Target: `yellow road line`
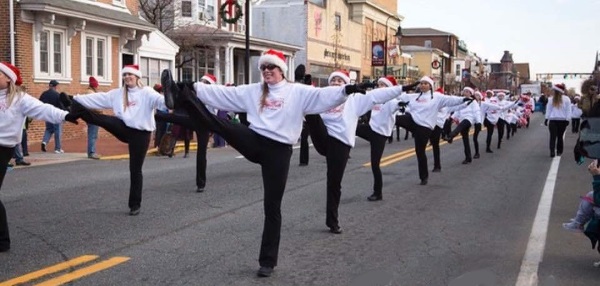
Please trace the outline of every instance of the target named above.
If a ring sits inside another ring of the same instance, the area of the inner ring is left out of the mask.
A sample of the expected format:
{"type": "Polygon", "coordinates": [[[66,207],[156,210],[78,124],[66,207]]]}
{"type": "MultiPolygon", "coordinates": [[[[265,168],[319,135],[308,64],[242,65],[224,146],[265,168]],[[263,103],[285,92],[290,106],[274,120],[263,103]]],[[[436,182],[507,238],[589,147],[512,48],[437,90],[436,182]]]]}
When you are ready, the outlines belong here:
{"type": "Polygon", "coordinates": [[[0,283],[0,286],[10,286],[19,284],[34,280],[39,278],[50,274],[68,269],[74,266],[78,265],[94,260],[99,257],[95,255],[85,255],[70,260],[65,262],[60,263],[37,271],[29,273],[25,275],[0,283]]]}
{"type": "MultiPolygon", "coordinates": [[[[384,167],[407,158],[415,155],[414,148],[410,148],[412,149],[405,150],[382,158],[380,163],[380,167],[384,167]]],[[[363,164],[363,167],[371,167],[371,162],[363,164]]],[[[449,143],[441,140],[440,141],[439,145],[441,146],[449,143]]],[[[462,136],[461,135],[457,135],[453,140],[457,140],[462,138],[462,136]]],[[[470,130],[469,134],[471,135],[474,134],[474,130],[470,130]]],[[[425,151],[430,150],[433,148],[430,146],[425,149],[427,150],[425,151]]],[[[482,128],[480,132],[484,130],[488,130],[486,128],[482,128]]]]}
{"type": "Polygon", "coordinates": [[[128,257],[115,257],[103,261],[84,268],[79,269],[70,273],[48,280],[39,284],[36,284],[36,286],[48,286],[61,285],[72,281],[80,278],[103,270],[117,265],[127,261],[131,258],[128,257]]]}

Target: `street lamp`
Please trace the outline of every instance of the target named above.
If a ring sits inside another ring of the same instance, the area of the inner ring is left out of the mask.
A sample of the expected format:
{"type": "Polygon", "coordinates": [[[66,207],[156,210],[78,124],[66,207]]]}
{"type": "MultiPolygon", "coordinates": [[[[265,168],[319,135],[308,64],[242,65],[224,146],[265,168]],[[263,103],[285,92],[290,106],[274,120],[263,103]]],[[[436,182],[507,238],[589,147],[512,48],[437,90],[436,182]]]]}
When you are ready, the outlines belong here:
{"type": "MultiPolygon", "coordinates": [[[[394,15],[390,15],[386,20],[385,30],[384,49],[384,68],[383,66],[384,71],[383,72],[384,76],[387,76],[387,63],[388,43],[388,22],[390,18],[394,17],[394,15]]],[[[396,36],[399,40],[402,35],[401,30],[401,26],[398,26],[395,36],[396,36]]],[[[398,44],[400,44],[399,42],[398,40],[398,44]]]]}

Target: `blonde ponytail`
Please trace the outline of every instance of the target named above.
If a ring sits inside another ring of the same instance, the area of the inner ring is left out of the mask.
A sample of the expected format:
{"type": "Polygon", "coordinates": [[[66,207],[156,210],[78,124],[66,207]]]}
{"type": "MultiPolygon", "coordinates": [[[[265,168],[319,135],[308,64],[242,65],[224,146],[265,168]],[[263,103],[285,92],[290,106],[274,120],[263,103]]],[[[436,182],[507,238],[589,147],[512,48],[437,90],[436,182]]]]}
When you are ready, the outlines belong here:
{"type": "Polygon", "coordinates": [[[269,88],[267,83],[265,82],[263,82],[262,90],[262,94],[260,100],[260,111],[261,113],[263,109],[266,104],[266,100],[269,93],[269,88]]]}

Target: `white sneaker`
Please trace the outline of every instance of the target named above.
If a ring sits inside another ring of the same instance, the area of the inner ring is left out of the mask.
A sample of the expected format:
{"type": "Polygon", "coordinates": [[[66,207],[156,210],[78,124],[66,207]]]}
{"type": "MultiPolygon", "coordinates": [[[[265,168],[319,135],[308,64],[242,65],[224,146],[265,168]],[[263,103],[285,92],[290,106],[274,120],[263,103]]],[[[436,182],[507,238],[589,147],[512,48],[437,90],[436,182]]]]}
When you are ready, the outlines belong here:
{"type": "Polygon", "coordinates": [[[568,223],[563,223],[562,225],[565,230],[573,232],[582,233],[583,231],[583,226],[579,223],[575,221],[572,221],[568,223]]]}
{"type": "Polygon", "coordinates": [[[53,151],[57,154],[61,154],[64,153],[64,150],[60,149],[61,150],[57,150],[53,151]]]}

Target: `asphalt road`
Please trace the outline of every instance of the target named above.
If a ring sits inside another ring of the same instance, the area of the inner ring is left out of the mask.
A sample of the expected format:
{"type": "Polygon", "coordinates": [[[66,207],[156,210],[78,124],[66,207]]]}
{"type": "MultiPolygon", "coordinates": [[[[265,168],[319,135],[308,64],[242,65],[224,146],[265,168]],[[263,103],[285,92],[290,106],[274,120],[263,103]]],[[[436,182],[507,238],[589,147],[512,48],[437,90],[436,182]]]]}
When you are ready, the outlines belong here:
{"type": "MultiPolygon", "coordinates": [[[[298,149],[294,153],[282,209],[283,225],[278,268],[272,278],[257,278],[255,274],[263,222],[261,173],[259,167],[243,159],[231,148],[209,150],[208,184],[206,193],[194,193],[194,158],[168,158],[148,156],[144,166],[144,189],[141,215],[128,217],[127,199],[129,183],[128,162],[124,160],[101,161],[85,160],[10,171],[0,192],[8,212],[12,243],[12,251],[0,254],[0,285],[11,279],[19,279],[27,285],[39,283],[70,283],[74,285],[515,285],[529,238],[534,218],[552,161],[547,147],[548,131],[542,124],[541,114],[536,114],[529,129],[522,129],[492,154],[484,153],[470,165],[462,165],[463,155],[461,139],[442,146],[442,173],[430,173],[429,185],[420,187],[414,155],[384,166],[384,201],[368,202],[365,198],[371,194],[372,176],[369,166],[369,146],[364,140],[358,138],[344,177],[339,218],[345,233],[338,235],[329,233],[325,223],[325,160],[311,149],[309,167],[298,167],[298,149]]],[[[591,178],[584,167],[574,164],[571,151],[576,137],[567,131],[565,153],[560,162],[543,259],[539,266],[540,285],[596,285],[600,271],[591,265],[600,257],[583,235],[564,232],[560,226],[575,214],[579,196],[591,189],[591,178]]],[[[387,144],[384,157],[413,148],[412,140],[387,144]]],[[[484,131],[480,136],[480,148],[484,152],[484,131]]]]}

